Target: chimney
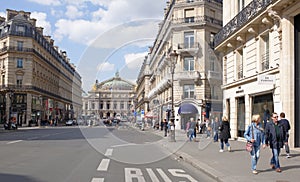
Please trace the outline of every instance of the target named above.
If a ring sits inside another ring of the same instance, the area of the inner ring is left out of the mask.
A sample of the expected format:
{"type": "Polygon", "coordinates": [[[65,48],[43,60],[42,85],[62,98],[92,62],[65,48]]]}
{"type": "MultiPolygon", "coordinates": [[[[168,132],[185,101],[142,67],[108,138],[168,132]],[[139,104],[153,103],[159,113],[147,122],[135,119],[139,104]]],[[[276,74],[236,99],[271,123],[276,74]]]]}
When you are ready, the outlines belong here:
{"type": "Polygon", "coordinates": [[[0,15],[0,25],[5,22],[6,18],[5,20],[5,17],[1,17],[0,15]]]}
{"type": "Polygon", "coordinates": [[[32,18],[29,20],[33,27],[36,27],[36,22],[37,20],[33,18],[32,18]]]}
{"type": "Polygon", "coordinates": [[[41,34],[42,36],[43,34],[43,27],[36,27],[37,32],[41,34]]]}

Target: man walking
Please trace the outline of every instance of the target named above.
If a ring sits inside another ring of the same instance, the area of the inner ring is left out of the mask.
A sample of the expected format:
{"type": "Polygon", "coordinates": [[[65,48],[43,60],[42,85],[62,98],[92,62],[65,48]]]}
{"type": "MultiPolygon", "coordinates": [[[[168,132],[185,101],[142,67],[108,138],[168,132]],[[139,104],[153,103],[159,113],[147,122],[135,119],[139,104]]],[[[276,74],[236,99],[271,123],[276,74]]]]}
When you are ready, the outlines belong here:
{"type": "Polygon", "coordinates": [[[277,113],[272,113],[271,117],[272,121],[273,122],[269,122],[266,124],[265,133],[265,142],[266,146],[270,146],[273,155],[271,159],[270,164],[272,169],[276,169],[276,172],[281,172],[280,164],[279,159],[280,149],[283,148],[284,143],[287,142],[286,138],[286,134],[284,126],[278,121],[278,117],[277,113]]]}
{"type": "Polygon", "coordinates": [[[283,125],[286,132],[286,141],[284,145],[285,149],[287,155],[286,158],[290,158],[291,156],[290,157],[290,152],[288,142],[289,134],[290,126],[289,121],[285,118],[285,114],[286,113],[282,112],[280,114],[280,120],[279,122],[283,125]]]}
{"type": "Polygon", "coordinates": [[[212,125],[213,135],[214,142],[217,142],[219,137],[218,138],[219,132],[219,128],[220,124],[219,119],[218,117],[215,117],[215,119],[212,125]]]}

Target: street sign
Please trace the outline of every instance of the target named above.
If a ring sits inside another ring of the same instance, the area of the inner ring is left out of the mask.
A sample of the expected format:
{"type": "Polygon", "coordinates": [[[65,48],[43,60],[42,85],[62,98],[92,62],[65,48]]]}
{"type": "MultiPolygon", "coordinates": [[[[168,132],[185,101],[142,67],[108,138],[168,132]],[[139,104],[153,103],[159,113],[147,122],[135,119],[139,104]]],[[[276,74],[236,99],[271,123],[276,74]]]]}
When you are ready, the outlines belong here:
{"type": "Polygon", "coordinates": [[[257,79],[258,83],[258,84],[263,85],[271,85],[276,83],[276,79],[275,75],[259,75],[257,79]]]}
{"type": "Polygon", "coordinates": [[[145,114],[143,108],[141,111],[141,114],[145,115],[143,114],[145,114]]]}

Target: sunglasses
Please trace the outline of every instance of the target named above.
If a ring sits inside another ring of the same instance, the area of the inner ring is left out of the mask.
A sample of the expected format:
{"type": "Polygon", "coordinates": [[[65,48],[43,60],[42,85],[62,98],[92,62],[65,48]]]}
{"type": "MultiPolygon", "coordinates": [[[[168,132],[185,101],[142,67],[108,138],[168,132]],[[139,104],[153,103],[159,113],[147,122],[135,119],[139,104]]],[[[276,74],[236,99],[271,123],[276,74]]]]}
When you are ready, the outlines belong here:
{"type": "Polygon", "coordinates": [[[278,118],[278,116],[273,116],[273,118],[278,118]]]}

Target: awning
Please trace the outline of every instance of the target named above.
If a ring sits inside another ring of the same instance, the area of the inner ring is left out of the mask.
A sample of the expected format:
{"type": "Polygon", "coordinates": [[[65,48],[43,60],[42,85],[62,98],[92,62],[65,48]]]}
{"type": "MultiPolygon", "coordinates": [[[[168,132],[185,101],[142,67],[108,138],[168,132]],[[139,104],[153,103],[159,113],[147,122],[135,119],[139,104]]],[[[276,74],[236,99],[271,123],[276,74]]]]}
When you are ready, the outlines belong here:
{"type": "Polygon", "coordinates": [[[197,114],[199,113],[197,107],[192,104],[186,103],[182,103],[184,104],[181,104],[178,110],[178,114],[197,114]]]}

